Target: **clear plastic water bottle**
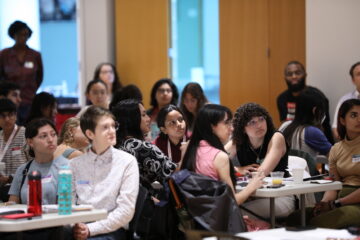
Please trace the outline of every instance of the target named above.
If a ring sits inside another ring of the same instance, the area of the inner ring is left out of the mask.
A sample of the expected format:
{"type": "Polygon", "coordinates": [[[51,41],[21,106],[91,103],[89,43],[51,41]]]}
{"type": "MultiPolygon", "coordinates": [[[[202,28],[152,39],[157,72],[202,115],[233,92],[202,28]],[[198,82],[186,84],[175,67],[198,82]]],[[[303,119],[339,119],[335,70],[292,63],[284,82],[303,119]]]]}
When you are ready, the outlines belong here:
{"type": "Polygon", "coordinates": [[[72,172],[69,166],[62,166],[59,171],[58,182],[58,211],[59,215],[68,215],[72,213],[72,172]]]}

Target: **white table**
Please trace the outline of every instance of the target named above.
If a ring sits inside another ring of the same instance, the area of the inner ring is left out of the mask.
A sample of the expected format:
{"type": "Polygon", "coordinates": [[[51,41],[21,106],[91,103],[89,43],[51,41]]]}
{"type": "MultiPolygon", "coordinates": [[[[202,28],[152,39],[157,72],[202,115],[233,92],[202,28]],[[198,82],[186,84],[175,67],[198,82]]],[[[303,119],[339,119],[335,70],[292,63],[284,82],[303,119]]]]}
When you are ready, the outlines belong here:
{"type": "Polygon", "coordinates": [[[351,239],[356,237],[350,234],[347,230],[336,230],[332,229],[318,228],[314,230],[302,231],[288,231],[284,228],[278,228],[276,229],[266,230],[254,232],[239,233],[236,236],[244,237],[253,240],[277,240],[281,239],[294,240],[303,240],[307,239],[316,240],[326,240],[327,238],[340,239],[351,239]]]}
{"type": "MultiPolygon", "coordinates": [[[[99,220],[107,218],[107,211],[103,209],[93,209],[88,211],[80,211],[74,212],[70,215],[58,215],[58,213],[46,213],[39,217],[35,217],[30,220],[26,219],[10,220],[4,219],[0,219],[0,232],[18,232],[37,229],[53,227],[83,222],[90,222],[99,220]]],[[[26,205],[14,205],[12,206],[1,207],[1,209],[5,208],[12,209],[18,209],[23,207],[26,209],[26,205]]]]}
{"type": "MultiPolygon", "coordinates": [[[[299,194],[300,196],[301,223],[302,226],[306,226],[305,213],[305,194],[308,193],[323,192],[333,190],[338,190],[342,189],[342,183],[338,181],[330,182],[332,183],[319,184],[311,183],[307,181],[302,184],[296,184],[284,181],[285,186],[278,188],[266,188],[266,187],[255,190],[257,191],[251,196],[257,197],[261,197],[270,198],[270,208],[271,226],[274,227],[275,225],[275,198],[280,197],[299,194]]],[[[243,187],[236,185],[236,191],[241,191],[243,187]]]]}

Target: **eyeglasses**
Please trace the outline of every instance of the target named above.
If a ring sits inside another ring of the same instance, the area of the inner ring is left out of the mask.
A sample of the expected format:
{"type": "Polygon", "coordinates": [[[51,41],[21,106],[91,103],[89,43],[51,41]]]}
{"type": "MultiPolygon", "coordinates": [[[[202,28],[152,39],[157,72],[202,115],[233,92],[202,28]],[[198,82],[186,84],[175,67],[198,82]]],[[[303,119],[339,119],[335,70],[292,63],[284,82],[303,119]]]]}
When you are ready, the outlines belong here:
{"type": "Polygon", "coordinates": [[[267,119],[263,116],[259,116],[258,118],[257,116],[257,120],[255,119],[250,120],[246,125],[246,126],[251,127],[255,127],[258,123],[262,123],[267,119]]]}
{"type": "Polygon", "coordinates": [[[11,112],[7,113],[2,113],[0,114],[0,118],[5,119],[6,118],[13,119],[16,115],[16,113],[14,112],[11,112]]]}
{"type": "Polygon", "coordinates": [[[114,124],[106,124],[102,126],[100,126],[102,131],[106,132],[112,129],[115,129],[113,130],[117,131],[119,127],[119,123],[117,122],[112,123],[114,124]]]}
{"type": "Polygon", "coordinates": [[[172,89],[169,89],[159,88],[157,91],[162,94],[167,93],[172,93],[172,89]]]}
{"type": "Polygon", "coordinates": [[[175,120],[171,120],[166,122],[166,125],[168,125],[168,127],[176,127],[178,122],[180,123],[180,124],[184,122],[184,118],[181,117],[175,120]]]}

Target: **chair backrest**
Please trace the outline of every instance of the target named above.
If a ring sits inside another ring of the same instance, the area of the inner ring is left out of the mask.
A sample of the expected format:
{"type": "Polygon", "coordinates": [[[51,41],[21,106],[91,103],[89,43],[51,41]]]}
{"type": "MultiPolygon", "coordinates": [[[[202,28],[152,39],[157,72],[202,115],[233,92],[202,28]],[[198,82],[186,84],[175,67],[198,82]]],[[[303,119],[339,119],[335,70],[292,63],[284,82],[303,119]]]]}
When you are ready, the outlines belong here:
{"type": "Polygon", "coordinates": [[[292,156],[296,156],[305,159],[307,163],[308,169],[309,167],[309,172],[311,176],[318,175],[319,173],[316,168],[316,161],[309,153],[296,149],[290,149],[289,152],[289,157],[292,156]]]}
{"type": "Polygon", "coordinates": [[[294,169],[298,168],[303,169],[305,170],[304,174],[304,178],[310,177],[308,165],[306,160],[303,158],[295,156],[288,156],[288,170],[291,176],[293,174],[291,173],[292,169],[294,169]]]}

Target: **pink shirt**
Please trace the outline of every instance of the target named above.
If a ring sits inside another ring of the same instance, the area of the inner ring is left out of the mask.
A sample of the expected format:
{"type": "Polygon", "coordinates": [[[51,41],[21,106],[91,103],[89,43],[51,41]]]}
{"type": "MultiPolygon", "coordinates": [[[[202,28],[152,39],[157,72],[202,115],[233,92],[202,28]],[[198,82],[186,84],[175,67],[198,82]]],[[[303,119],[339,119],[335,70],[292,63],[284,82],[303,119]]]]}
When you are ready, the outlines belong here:
{"type": "Polygon", "coordinates": [[[196,173],[202,174],[203,175],[208,176],[217,180],[219,180],[219,177],[217,172],[214,166],[214,160],[216,156],[221,150],[218,149],[208,144],[208,142],[204,140],[201,140],[198,147],[196,155],[196,173]]]}

